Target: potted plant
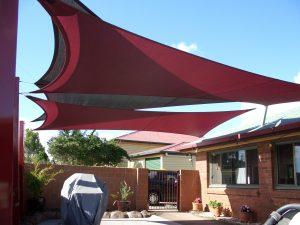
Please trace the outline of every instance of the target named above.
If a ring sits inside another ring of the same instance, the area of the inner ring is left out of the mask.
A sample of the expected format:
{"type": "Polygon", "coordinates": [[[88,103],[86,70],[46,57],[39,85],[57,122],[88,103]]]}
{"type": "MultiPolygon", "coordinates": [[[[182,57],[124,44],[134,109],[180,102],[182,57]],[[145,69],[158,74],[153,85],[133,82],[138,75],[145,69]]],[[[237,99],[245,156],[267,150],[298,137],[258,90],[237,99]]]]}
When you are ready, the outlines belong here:
{"type": "Polygon", "coordinates": [[[215,200],[214,201],[210,201],[208,205],[209,207],[210,212],[212,212],[212,214],[216,217],[220,217],[222,210],[223,203],[222,205],[222,203],[215,200]]]}
{"type": "Polygon", "coordinates": [[[123,212],[129,209],[131,202],[128,200],[131,195],[132,197],[133,193],[134,193],[129,185],[127,185],[126,181],[122,181],[120,184],[120,188],[118,192],[115,194],[111,194],[111,197],[114,199],[116,199],[113,204],[114,205],[116,205],[118,210],[123,212]]]}
{"type": "Polygon", "coordinates": [[[202,202],[201,198],[199,197],[197,197],[192,203],[192,205],[193,209],[191,210],[196,211],[203,211],[202,202]]]}
{"type": "Polygon", "coordinates": [[[241,209],[239,215],[240,222],[244,223],[248,223],[253,222],[253,212],[249,206],[248,205],[244,205],[240,207],[242,208],[241,209]]]}
{"type": "Polygon", "coordinates": [[[27,201],[29,212],[33,213],[37,211],[43,211],[45,206],[45,199],[42,195],[43,193],[44,187],[54,180],[54,178],[57,174],[62,173],[62,170],[56,171],[52,171],[53,169],[52,165],[41,168],[39,163],[35,162],[33,165],[33,170],[32,170],[27,173],[25,178],[27,190],[29,195],[29,197],[27,201]]]}

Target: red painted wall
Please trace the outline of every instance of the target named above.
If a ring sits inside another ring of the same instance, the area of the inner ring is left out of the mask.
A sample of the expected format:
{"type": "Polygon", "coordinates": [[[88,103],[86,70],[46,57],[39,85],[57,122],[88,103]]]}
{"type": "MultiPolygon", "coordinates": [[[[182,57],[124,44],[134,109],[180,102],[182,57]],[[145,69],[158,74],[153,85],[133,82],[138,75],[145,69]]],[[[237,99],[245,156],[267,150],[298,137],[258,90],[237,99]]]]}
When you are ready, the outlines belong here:
{"type": "MultiPolygon", "coordinates": [[[[14,153],[17,149],[18,121],[18,92],[16,88],[15,68],[16,58],[17,23],[18,11],[18,0],[0,0],[0,151],[1,155],[0,160],[0,218],[1,224],[9,225],[13,224],[13,173],[14,163],[16,163],[14,153]]],[[[17,224],[18,220],[14,222],[17,224]]]]}

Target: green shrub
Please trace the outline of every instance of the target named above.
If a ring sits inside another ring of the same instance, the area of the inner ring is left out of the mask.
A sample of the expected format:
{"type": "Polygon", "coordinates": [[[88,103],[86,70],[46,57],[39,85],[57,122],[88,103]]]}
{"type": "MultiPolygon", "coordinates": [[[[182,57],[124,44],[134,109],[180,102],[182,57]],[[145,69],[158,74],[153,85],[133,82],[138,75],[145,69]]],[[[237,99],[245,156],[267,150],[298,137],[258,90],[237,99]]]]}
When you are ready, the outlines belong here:
{"type": "Polygon", "coordinates": [[[43,168],[42,169],[40,165],[37,161],[36,163],[35,161],[33,170],[32,170],[26,174],[26,184],[27,188],[31,195],[31,197],[36,198],[41,197],[44,187],[54,180],[55,176],[63,172],[63,170],[56,171],[53,171],[53,167],[52,165],[48,165],[43,168]]]}
{"type": "Polygon", "coordinates": [[[213,208],[215,209],[216,208],[222,207],[223,204],[222,203],[215,200],[214,201],[210,201],[208,205],[213,208]]]}
{"type": "Polygon", "coordinates": [[[123,180],[120,184],[120,188],[118,192],[115,194],[111,194],[111,197],[115,199],[116,200],[127,201],[132,194],[133,196],[133,192],[134,193],[129,185],[124,181],[123,180]]]}

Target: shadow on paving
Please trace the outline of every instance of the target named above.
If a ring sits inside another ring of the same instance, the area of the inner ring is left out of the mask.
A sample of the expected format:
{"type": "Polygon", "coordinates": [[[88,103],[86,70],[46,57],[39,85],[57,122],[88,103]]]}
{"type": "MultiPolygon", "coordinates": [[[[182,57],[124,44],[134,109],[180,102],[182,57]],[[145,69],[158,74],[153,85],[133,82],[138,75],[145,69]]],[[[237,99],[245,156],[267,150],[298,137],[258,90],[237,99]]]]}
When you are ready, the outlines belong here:
{"type": "MultiPolygon", "coordinates": [[[[171,221],[179,224],[182,225],[228,225],[228,223],[223,222],[215,220],[190,220],[192,221],[184,220],[180,221],[174,220],[171,221]]],[[[155,223],[164,224],[169,224],[165,221],[159,221],[155,223]]],[[[153,222],[155,222],[154,220],[153,222]]]]}
{"type": "MultiPolygon", "coordinates": [[[[182,225],[228,225],[228,223],[216,220],[212,218],[199,217],[191,214],[189,213],[176,212],[168,213],[161,212],[159,213],[154,213],[158,216],[176,223],[182,225]]],[[[166,221],[160,221],[156,223],[164,224],[168,224],[167,223],[166,221]]]]}

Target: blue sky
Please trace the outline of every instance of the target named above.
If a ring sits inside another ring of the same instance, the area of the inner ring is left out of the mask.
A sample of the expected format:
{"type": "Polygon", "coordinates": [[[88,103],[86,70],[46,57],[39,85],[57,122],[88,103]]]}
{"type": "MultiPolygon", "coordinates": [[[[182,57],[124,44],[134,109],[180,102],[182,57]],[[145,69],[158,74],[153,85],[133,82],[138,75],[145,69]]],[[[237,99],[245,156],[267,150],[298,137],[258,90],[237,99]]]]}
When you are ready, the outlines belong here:
{"type": "MultiPolygon", "coordinates": [[[[233,0],[229,1],[209,0],[205,1],[199,0],[174,1],[148,0],[84,0],[83,2],[100,17],[109,22],[133,32],[171,46],[232,66],[264,75],[289,81],[300,81],[300,0],[267,1],[256,0],[248,1],[233,0]]],[[[19,24],[17,62],[17,74],[24,83],[20,83],[20,92],[28,92],[37,88],[32,84],[49,68],[53,53],[53,32],[50,18],[36,0],[20,0],[19,11],[19,24]]],[[[227,110],[254,107],[250,104],[232,103],[234,104],[218,104],[214,105],[178,107],[170,110],[183,111],[194,111],[227,110]]],[[[42,113],[38,106],[21,96],[20,101],[20,118],[26,121],[30,121],[42,113]]],[[[218,133],[233,127],[241,127],[239,126],[249,120],[244,117],[226,123],[210,133],[218,133]]],[[[258,121],[262,116],[261,108],[251,115],[252,121],[258,121]]],[[[99,131],[101,135],[107,137],[120,134],[120,132],[99,131]]],[[[282,106],[274,107],[274,112],[282,114],[282,106]]],[[[42,133],[46,139],[55,133],[42,133]]],[[[297,104],[289,105],[286,109],[294,108],[297,104]]],[[[28,123],[30,128],[35,126],[28,123]]]]}

